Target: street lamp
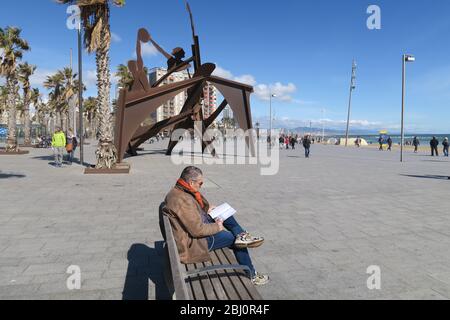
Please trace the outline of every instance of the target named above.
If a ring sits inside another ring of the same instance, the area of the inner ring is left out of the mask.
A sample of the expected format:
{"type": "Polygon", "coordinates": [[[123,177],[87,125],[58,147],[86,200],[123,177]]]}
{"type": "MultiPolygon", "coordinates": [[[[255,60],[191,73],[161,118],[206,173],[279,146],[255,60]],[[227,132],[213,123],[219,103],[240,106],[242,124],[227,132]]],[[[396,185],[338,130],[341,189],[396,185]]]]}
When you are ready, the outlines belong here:
{"type": "Polygon", "coordinates": [[[276,98],[276,95],[274,94],[270,93],[270,127],[269,136],[271,141],[272,128],[273,124],[272,122],[273,120],[272,113],[272,98],[276,98]]]}
{"type": "Polygon", "coordinates": [[[357,67],[356,62],[357,61],[353,60],[352,67],[352,73],[350,87],[350,92],[348,110],[347,124],[346,131],[346,140],[345,145],[347,148],[348,144],[349,127],[350,121],[351,108],[352,98],[352,93],[354,89],[355,91],[356,85],[355,83],[356,79],[356,69],[357,67]]]}
{"type": "Polygon", "coordinates": [[[403,156],[404,136],[404,119],[405,99],[406,76],[406,63],[409,62],[413,62],[415,61],[415,57],[411,55],[405,53],[402,57],[402,101],[401,122],[401,150],[400,161],[403,162],[403,156]]]}

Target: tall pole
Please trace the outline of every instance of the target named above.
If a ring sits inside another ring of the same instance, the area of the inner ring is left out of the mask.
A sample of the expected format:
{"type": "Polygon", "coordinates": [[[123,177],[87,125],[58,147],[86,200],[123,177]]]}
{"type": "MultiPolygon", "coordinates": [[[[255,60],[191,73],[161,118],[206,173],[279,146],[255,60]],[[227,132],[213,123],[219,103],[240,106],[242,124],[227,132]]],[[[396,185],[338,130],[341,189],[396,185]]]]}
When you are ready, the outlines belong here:
{"type": "Polygon", "coordinates": [[[81,18],[80,20],[78,30],[78,57],[79,79],[79,95],[78,99],[79,105],[79,119],[80,151],[80,164],[84,167],[84,141],[83,118],[83,93],[82,70],[82,45],[81,22],[81,18]]]}
{"type": "MultiPolygon", "coordinates": [[[[73,130],[74,136],[77,136],[76,116],[76,107],[74,103],[73,102],[73,97],[70,99],[72,100],[71,107],[73,107],[73,123],[70,125],[73,130]]],[[[73,50],[71,47],[70,52],[70,68],[72,75],[73,73],[73,50]]],[[[72,76],[70,80],[71,85],[72,87],[72,76]]]]}
{"type": "Polygon", "coordinates": [[[272,124],[273,126],[272,119],[273,121],[272,112],[272,94],[270,91],[270,126],[269,131],[270,143],[272,143],[272,135],[271,137],[272,133],[272,124]]]}
{"type": "Polygon", "coordinates": [[[348,115],[347,119],[346,136],[345,145],[347,148],[348,144],[349,129],[350,121],[351,109],[352,97],[352,93],[355,88],[356,72],[356,62],[357,61],[353,60],[352,67],[352,73],[350,87],[349,101],[348,108],[348,115]]]}
{"type": "Polygon", "coordinates": [[[324,126],[325,118],[324,120],[325,114],[325,109],[322,109],[322,144],[324,141],[324,135],[325,137],[324,130],[324,126]]]}
{"type": "Polygon", "coordinates": [[[402,58],[402,102],[401,121],[401,148],[400,161],[403,162],[403,156],[404,136],[404,110],[405,96],[406,68],[406,55],[403,55],[402,58]]]}

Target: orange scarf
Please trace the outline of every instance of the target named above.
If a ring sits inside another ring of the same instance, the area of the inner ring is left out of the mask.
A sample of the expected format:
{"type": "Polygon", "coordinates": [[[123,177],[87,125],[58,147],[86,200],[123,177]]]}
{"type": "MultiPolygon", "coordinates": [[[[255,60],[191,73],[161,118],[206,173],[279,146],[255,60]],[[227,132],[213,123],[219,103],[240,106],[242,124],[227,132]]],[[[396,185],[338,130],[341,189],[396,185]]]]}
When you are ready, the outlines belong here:
{"type": "Polygon", "coordinates": [[[190,185],[184,180],[183,179],[179,179],[177,182],[177,185],[182,187],[185,190],[193,195],[198,203],[199,203],[202,209],[205,209],[205,205],[203,201],[203,198],[200,192],[198,192],[194,191],[190,185]]]}

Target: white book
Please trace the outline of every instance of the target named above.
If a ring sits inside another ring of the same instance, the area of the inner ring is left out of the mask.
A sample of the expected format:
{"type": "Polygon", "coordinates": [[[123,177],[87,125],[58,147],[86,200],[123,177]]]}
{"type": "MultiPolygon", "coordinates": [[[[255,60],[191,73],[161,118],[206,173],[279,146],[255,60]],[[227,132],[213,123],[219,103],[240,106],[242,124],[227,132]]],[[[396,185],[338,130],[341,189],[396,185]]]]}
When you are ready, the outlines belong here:
{"type": "Polygon", "coordinates": [[[231,207],[228,203],[225,203],[212,210],[209,214],[214,220],[219,219],[223,221],[227,220],[229,218],[234,215],[237,211],[231,207]]]}

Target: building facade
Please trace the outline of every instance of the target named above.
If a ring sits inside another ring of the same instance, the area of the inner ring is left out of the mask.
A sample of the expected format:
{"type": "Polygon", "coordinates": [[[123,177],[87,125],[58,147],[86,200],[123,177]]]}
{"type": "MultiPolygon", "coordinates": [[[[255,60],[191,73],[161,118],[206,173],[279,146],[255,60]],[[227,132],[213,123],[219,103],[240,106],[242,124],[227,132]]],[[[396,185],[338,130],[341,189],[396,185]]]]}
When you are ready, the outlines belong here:
{"type": "Polygon", "coordinates": [[[206,119],[210,117],[217,109],[217,90],[212,84],[208,83],[207,84],[204,88],[204,93],[203,91],[204,96],[203,103],[203,111],[204,119],[206,119]]]}
{"type": "MultiPolygon", "coordinates": [[[[187,92],[185,91],[175,97],[158,108],[156,112],[149,117],[156,123],[174,116],[180,114],[183,107],[187,98],[187,92]]],[[[168,84],[183,81],[189,79],[189,76],[187,71],[173,73],[161,84],[168,84]]],[[[150,84],[152,85],[155,83],[165,75],[167,74],[167,69],[161,68],[155,68],[150,71],[149,76],[150,84]]]]}
{"type": "MultiPolygon", "coordinates": [[[[154,123],[164,120],[179,114],[181,111],[187,99],[187,92],[184,91],[157,109],[150,117],[154,123]]],[[[205,86],[203,94],[204,98],[202,104],[204,119],[209,118],[217,109],[217,89],[209,83],[205,86]]],[[[187,71],[173,73],[161,84],[168,84],[182,81],[190,79],[187,71]]],[[[150,70],[149,77],[150,84],[152,85],[167,74],[167,69],[161,68],[155,68],[150,70]]]]}

